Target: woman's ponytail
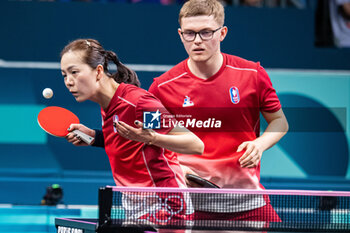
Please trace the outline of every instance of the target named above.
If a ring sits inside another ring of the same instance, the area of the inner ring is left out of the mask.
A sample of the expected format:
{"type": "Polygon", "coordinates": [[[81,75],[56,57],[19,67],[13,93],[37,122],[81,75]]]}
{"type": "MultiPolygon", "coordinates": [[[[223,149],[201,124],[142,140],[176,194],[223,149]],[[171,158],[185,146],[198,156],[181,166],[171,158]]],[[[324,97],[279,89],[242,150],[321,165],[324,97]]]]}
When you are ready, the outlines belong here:
{"type": "Polygon", "coordinates": [[[121,63],[116,54],[112,51],[106,51],[106,62],[111,61],[117,66],[117,72],[113,74],[112,75],[116,82],[121,83],[131,84],[136,86],[139,87],[140,87],[140,82],[136,73],[132,70],[123,64],[121,63]]]}

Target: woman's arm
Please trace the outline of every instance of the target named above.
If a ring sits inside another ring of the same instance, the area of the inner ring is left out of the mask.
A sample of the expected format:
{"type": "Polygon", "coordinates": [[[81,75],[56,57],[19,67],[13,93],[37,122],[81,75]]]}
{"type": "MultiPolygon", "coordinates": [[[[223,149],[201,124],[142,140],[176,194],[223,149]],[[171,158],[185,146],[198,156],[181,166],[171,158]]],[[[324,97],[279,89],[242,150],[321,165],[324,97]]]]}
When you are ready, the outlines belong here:
{"type": "Polygon", "coordinates": [[[91,129],[82,124],[71,124],[68,130],[70,133],[66,136],[66,140],[74,145],[79,146],[88,146],[88,144],[83,141],[77,136],[73,133],[71,131],[78,130],[92,137],[94,137],[94,141],[92,142],[91,146],[104,148],[104,140],[102,130],[96,129],[91,129]]]}
{"type": "Polygon", "coordinates": [[[119,134],[127,139],[136,141],[143,142],[149,145],[153,145],[167,149],[178,153],[187,154],[202,154],[204,150],[204,143],[194,134],[188,130],[184,128],[180,128],[176,127],[171,130],[168,134],[161,134],[154,131],[150,129],[142,129],[143,124],[139,121],[135,121],[136,128],[133,127],[121,121],[114,124],[119,134]]]}

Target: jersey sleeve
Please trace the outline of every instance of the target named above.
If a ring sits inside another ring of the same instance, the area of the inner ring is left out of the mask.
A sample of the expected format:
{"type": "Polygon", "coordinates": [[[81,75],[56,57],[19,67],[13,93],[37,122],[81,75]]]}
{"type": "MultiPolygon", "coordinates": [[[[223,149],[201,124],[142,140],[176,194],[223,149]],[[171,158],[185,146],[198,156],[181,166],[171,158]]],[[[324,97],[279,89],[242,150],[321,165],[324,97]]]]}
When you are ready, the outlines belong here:
{"type": "Polygon", "coordinates": [[[104,148],[105,147],[104,140],[103,131],[100,129],[95,129],[95,139],[93,143],[90,145],[96,147],[100,147],[104,148]]]}
{"type": "Polygon", "coordinates": [[[159,96],[158,85],[156,78],[155,78],[153,82],[149,88],[149,92],[153,94],[153,95],[157,97],[159,96]]]}
{"type": "Polygon", "coordinates": [[[267,73],[263,67],[258,64],[258,72],[257,77],[258,81],[259,99],[260,110],[266,112],[277,112],[281,107],[281,105],[275,90],[272,85],[272,83],[267,73]]]}
{"type": "Polygon", "coordinates": [[[144,112],[151,112],[155,113],[155,112],[159,111],[160,115],[160,128],[158,129],[153,129],[157,132],[162,134],[166,134],[170,132],[174,127],[174,124],[170,123],[171,122],[169,121],[174,122],[174,118],[172,114],[168,112],[168,111],[156,97],[150,93],[146,93],[146,94],[140,97],[137,103],[136,108],[136,119],[144,123],[144,112]]]}

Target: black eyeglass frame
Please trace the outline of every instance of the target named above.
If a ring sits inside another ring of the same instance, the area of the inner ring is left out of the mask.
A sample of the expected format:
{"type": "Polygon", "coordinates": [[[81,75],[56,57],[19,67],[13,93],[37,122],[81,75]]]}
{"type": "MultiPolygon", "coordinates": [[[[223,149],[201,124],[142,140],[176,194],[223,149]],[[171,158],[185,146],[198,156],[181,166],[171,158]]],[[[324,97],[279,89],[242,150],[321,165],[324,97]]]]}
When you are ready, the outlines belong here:
{"type": "Polygon", "coordinates": [[[183,34],[186,33],[182,31],[180,32],[181,34],[183,39],[187,42],[192,42],[196,39],[197,35],[198,34],[202,41],[208,41],[212,39],[215,32],[216,32],[225,26],[220,26],[220,27],[214,30],[209,30],[205,29],[198,32],[193,31],[189,31],[194,33],[194,38],[191,40],[186,40],[183,34]],[[206,32],[211,32],[211,37],[207,39],[203,39],[200,33],[205,31],[206,32]]]}

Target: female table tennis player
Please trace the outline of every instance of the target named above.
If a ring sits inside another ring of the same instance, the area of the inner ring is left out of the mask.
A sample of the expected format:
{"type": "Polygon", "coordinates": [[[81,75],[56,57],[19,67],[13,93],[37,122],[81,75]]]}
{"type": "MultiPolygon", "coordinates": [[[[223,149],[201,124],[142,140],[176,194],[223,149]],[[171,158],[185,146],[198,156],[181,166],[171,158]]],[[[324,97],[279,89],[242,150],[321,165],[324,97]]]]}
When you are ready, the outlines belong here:
{"type": "MultiPolygon", "coordinates": [[[[139,87],[140,83],[135,73],[120,62],[115,52],[105,50],[98,41],[91,39],[78,39],[68,44],[61,52],[61,69],[65,85],[79,103],[89,99],[101,105],[102,128],[105,150],[108,156],[115,182],[119,186],[168,187],[186,187],[185,180],[175,153],[165,157],[164,148],[180,153],[201,154],[204,149],[204,145],[200,139],[189,131],[178,131],[174,128],[161,128],[155,131],[142,129],[142,112],[148,109],[159,110],[162,115],[168,113],[158,99],[151,94],[139,87]],[[142,137],[136,137],[140,133],[132,135],[127,128],[134,124],[138,127],[135,129],[141,131],[142,137]],[[108,62],[113,62],[117,67],[117,73],[111,73],[108,68],[108,62]]],[[[96,132],[80,124],[71,124],[69,131],[76,129],[94,137],[96,132]]],[[[182,212],[170,217],[184,220],[183,216],[187,216],[193,211],[187,206],[181,204],[182,212]]],[[[68,141],[76,145],[85,144],[71,132],[66,137],[68,141]]],[[[143,219],[158,222],[153,215],[146,214],[143,219]]],[[[175,202],[167,204],[176,207],[179,203],[175,202]]],[[[164,216],[167,220],[169,216],[164,216]]]]}
{"type": "MultiPolygon", "coordinates": [[[[61,52],[61,69],[65,85],[79,103],[89,99],[101,105],[101,112],[103,123],[104,146],[110,162],[115,183],[122,186],[175,187],[185,187],[185,181],[175,154],[165,157],[163,152],[165,148],[181,153],[200,154],[205,150],[202,141],[192,133],[188,131],[175,132],[176,129],[164,128],[154,131],[142,129],[142,114],[147,109],[159,109],[164,115],[166,110],[157,98],[139,87],[140,83],[135,73],[120,62],[115,52],[105,50],[98,41],[91,39],[78,39],[68,44],[61,52]],[[123,135],[124,127],[135,124],[140,127],[137,129],[143,132],[143,137],[135,138],[130,135],[123,135]],[[109,73],[108,62],[113,62],[117,67],[117,73],[109,73]]],[[[78,129],[94,137],[96,132],[80,125],[71,125],[70,130],[78,129]]],[[[67,140],[74,144],[83,143],[71,133],[67,136],[67,140]]]]}

